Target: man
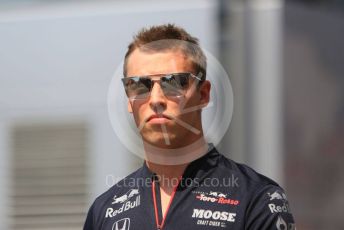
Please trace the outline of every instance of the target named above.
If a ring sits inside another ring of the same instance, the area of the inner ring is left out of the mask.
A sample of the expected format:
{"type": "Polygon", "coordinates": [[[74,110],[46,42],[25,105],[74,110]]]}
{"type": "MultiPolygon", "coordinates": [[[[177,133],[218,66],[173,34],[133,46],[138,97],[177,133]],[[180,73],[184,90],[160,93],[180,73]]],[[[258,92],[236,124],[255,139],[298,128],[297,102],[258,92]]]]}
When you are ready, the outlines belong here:
{"type": "Polygon", "coordinates": [[[145,161],[142,167],[115,185],[96,199],[90,209],[83,230],[109,229],[113,230],[122,229],[162,229],[166,230],[193,229],[296,229],[284,190],[273,181],[259,174],[247,166],[236,163],[224,157],[212,146],[208,145],[204,137],[201,119],[201,110],[209,103],[211,84],[206,78],[206,59],[196,39],[181,28],[168,24],[141,30],[129,46],[125,58],[123,83],[128,99],[128,110],[133,116],[142,138],[145,152],[145,161]]]}

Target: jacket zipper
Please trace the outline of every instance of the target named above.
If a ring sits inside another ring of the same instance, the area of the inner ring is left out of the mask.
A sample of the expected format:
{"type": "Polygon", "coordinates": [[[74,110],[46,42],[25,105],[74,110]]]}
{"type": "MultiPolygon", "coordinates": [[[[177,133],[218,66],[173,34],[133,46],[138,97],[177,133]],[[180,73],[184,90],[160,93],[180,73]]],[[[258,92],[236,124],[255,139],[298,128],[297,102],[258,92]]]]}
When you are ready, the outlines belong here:
{"type": "Polygon", "coordinates": [[[154,182],[153,180],[152,187],[153,200],[154,206],[155,217],[157,228],[157,230],[161,230],[163,229],[167,214],[169,210],[171,204],[174,198],[176,191],[181,179],[181,177],[180,177],[178,182],[176,186],[173,188],[173,192],[172,192],[170,200],[162,220],[160,224],[159,217],[158,208],[156,198],[155,180],[154,182]]]}

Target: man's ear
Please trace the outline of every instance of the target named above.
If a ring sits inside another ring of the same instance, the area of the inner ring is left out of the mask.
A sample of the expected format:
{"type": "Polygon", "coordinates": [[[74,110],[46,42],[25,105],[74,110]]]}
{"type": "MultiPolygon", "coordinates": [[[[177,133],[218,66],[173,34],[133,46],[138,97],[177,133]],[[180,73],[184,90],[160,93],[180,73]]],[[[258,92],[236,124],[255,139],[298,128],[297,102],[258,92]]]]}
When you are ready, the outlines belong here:
{"type": "Polygon", "coordinates": [[[200,86],[200,103],[202,106],[203,107],[207,106],[207,104],[208,104],[210,100],[210,96],[211,84],[208,80],[205,80],[200,86]]]}
{"type": "Polygon", "coordinates": [[[129,113],[133,113],[132,104],[131,105],[130,100],[128,100],[128,103],[127,108],[129,113]]]}

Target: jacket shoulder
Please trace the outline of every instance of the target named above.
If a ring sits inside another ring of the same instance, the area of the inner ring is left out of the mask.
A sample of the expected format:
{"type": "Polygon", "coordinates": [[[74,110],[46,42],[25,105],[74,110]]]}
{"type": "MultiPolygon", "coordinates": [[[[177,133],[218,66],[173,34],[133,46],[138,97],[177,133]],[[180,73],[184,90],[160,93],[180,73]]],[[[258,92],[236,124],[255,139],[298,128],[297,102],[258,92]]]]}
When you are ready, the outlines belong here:
{"type": "Polygon", "coordinates": [[[109,188],[108,190],[98,196],[94,201],[92,205],[93,208],[97,209],[101,209],[117,196],[119,196],[128,191],[128,188],[130,188],[134,185],[137,185],[133,183],[133,182],[140,178],[140,174],[142,167],[141,167],[127,176],[122,179],[109,188]]]}

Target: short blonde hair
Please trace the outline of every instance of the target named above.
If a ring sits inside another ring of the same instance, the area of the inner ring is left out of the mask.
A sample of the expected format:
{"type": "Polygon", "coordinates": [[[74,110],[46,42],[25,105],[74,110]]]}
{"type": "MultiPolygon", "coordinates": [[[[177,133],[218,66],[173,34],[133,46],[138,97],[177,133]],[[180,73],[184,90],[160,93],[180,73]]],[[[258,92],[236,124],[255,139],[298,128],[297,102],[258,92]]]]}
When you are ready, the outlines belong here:
{"type": "Polygon", "coordinates": [[[144,52],[157,52],[173,50],[180,50],[186,57],[190,58],[193,65],[194,73],[196,75],[200,75],[203,81],[206,77],[206,67],[207,63],[206,58],[199,44],[198,39],[192,36],[188,33],[182,28],[174,25],[175,24],[165,24],[163,25],[153,26],[149,28],[144,28],[137,33],[134,37],[133,41],[129,44],[128,49],[126,53],[124,62],[123,71],[124,76],[128,75],[127,74],[127,62],[130,55],[135,49],[139,49],[144,52]]]}

